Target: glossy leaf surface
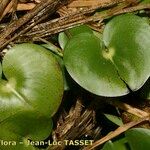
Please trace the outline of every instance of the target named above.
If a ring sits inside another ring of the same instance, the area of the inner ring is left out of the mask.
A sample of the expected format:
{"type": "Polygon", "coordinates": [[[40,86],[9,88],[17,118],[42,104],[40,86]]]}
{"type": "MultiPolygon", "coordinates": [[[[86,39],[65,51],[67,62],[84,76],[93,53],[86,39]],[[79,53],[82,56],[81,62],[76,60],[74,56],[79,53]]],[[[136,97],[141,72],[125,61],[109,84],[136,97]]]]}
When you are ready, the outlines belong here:
{"type": "Polygon", "coordinates": [[[105,29],[104,32],[104,42],[106,47],[114,49],[114,54],[112,58],[112,60],[120,76],[128,85],[133,91],[138,90],[146,81],[149,78],[150,74],[150,58],[149,60],[150,52],[150,27],[146,20],[136,16],[129,14],[125,14],[127,15],[122,15],[115,18],[107,24],[105,29]]]}
{"type": "Polygon", "coordinates": [[[103,96],[109,96],[111,97],[125,95],[129,93],[126,83],[133,91],[140,89],[148,78],[150,74],[150,58],[149,60],[150,52],[150,27],[148,23],[143,19],[139,17],[134,15],[127,14],[125,15],[117,16],[109,22],[106,26],[104,30],[103,38],[103,42],[92,34],[88,33],[82,33],[75,36],[69,41],[65,48],[64,55],[64,59],[66,67],[69,73],[76,82],[84,88],[89,91],[95,94],[103,96]]]}
{"type": "Polygon", "coordinates": [[[64,49],[66,45],[69,40],[70,39],[74,36],[75,36],[82,33],[89,33],[93,34],[92,28],[91,30],[88,26],[84,25],[80,25],[82,26],[77,26],[73,28],[66,30],[68,31],[62,32],[60,33],[58,37],[59,44],[62,49],[64,50],[64,49]]]}
{"type": "MultiPolygon", "coordinates": [[[[28,138],[34,140],[43,140],[48,137],[52,129],[52,122],[51,118],[55,113],[60,105],[63,92],[63,78],[61,70],[59,65],[54,56],[50,52],[43,48],[37,45],[33,44],[21,44],[15,46],[8,51],[5,56],[2,63],[2,67],[3,73],[6,79],[1,79],[0,82],[0,135],[2,139],[4,138],[2,132],[4,127],[8,131],[14,134],[13,139],[17,141],[18,136],[24,138],[28,138]]],[[[8,137],[7,133],[4,137],[8,137]]]]}

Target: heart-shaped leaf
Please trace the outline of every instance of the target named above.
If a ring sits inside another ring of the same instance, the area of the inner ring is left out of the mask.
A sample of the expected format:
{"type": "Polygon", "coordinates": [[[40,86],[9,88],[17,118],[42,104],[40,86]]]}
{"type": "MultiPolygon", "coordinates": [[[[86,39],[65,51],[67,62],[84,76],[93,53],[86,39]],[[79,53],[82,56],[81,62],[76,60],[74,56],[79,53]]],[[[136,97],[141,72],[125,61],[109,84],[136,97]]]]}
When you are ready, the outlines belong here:
{"type": "Polygon", "coordinates": [[[126,137],[128,141],[131,148],[131,150],[149,150],[150,148],[150,131],[149,129],[139,128],[133,128],[135,129],[131,129],[126,132],[126,137]]]}
{"type": "Polygon", "coordinates": [[[51,118],[57,110],[61,102],[63,91],[63,78],[61,70],[59,65],[54,56],[50,52],[43,48],[37,45],[33,44],[21,44],[15,46],[7,52],[4,58],[2,63],[2,67],[3,73],[6,79],[1,79],[0,82],[0,127],[3,126],[11,132],[13,132],[17,135],[27,138],[39,140],[44,139],[50,134],[52,127],[52,123],[51,118]]]}
{"type": "Polygon", "coordinates": [[[64,57],[65,65],[69,73],[76,82],[84,88],[89,91],[95,94],[103,96],[111,96],[109,97],[125,95],[130,92],[129,88],[134,91],[139,89],[145,83],[148,78],[150,74],[150,58],[149,60],[150,52],[150,27],[148,23],[143,19],[137,16],[129,14],[118,16],[109,22],[106,26],[104,30],[103,38],[104,44],[100,41],[100,39],[91,34],[85,33],[79,34],[73,37],[66,45],[64,53],[64,57]]]}
{"type": "Polygon", "coordinates": [[[78,35],[80,36],[76,36],[70,40],[65,49],[64,57],[65,65],[69,73],[76,82],[89,91],[98,95],[111,96],[116,96],[125,92],[127,93],[127,90],[125,85],[120,79],[115,68],[112,63],[103,57],[102,53],[103,49],[98,38],[91,34],[85,33],[83,34],[78,35]]]}

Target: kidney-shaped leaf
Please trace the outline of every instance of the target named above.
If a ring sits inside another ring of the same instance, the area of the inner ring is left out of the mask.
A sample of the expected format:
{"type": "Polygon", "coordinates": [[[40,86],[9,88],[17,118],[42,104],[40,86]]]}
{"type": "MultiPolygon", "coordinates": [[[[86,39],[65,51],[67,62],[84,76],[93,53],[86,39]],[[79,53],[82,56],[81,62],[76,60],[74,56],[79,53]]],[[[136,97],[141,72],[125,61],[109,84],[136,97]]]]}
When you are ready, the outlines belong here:
{"type": "Polygon", "coordinates": [[[111,96],[122,94],[127,91],[125,84],[120,80],[116,70],[111,62],[107,60],[103,57],[102,52],[103,50],[98,38],[91,34],[86,33],[74,37],[67,45],[65,49],[64,58],[65,64],[67,69],[69,73],[76,82],[86,89],[98,95],[111,96]]]}
{"type": "Polygon", "coordinates": [[[105,47],[103,46],[98,38],[91,34],[87,33],[78,34],[71,39],[67,44],[65,48],[64,55],[64,59],[66,67],[69,73],[76,82],[84,88],[93,93],[98,95],[105,96],[120,96],[129,93],[129,91],[126,85],[127,84],[133,91],[138,89],[145,83],[148,78],[150,74],[150,58],[149,60],[150,52],[150,27],[148,23],[143,19],[137,16],[128,14],[124,15],[118,16],[111,20],[106,26],[104,30],[103,38],[105,47]]]}

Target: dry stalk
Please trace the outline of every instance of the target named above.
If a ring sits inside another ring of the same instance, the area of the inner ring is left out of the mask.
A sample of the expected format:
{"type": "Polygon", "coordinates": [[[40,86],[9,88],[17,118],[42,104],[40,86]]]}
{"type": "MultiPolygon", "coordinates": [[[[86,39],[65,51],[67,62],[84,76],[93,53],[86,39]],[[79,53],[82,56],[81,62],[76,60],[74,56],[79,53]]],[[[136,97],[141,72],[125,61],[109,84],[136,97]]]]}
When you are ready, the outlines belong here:
{"type": "MultiPolygon", "coordinates": [[[[84,10],[77,13],[74,13],[70,15],[62,17],[49,21],[45,23],[40,24],[36,26],[26,34],[22,35],[22,39],[23,38],[29,37],[30,40],[33,39],[35,40],[37,37],[45,37],[50,35],[53,34],[60,32],[73,27],[77,25],[79,25],[94,21],[95,17],[95,14],[94,16],[90,16],[88,17],[84,15],[95,11],[96,9],[101,8],[109,7],[122,1],[122,0],[119,1],[115,2],[115,3],[113,2],[109,4],[105,4],[90,8],[84,10]]],[[[99,18],[99,20],[101,19],[103,18],[99,18]]],[[[125,6],[127,6],[126,4],[125,6]]]]}
{"type": "MultiPolygon", "coordinates": [[[[73,140],[83,138],[83,136],[87,134],[91,136],[95,140],[100,134],[101,128],[99,127],[95,127],[96,122],[95,119],[95,113],[93,110],[85,109],[83,105],[82,104],[80,99],[78,99],[74,107],[71,107],[71,108],[69,112],[70,113],[62,112],[57,122],[57,126],[53,133],[53,140],[56,141],[73,140]]],[[[66,145],[61,144],[63,145],[50,146],[48,149],[49,150],[64,150],[66,146],[66,145]]]]}
{"type": "Polygon", "coordinates": [[[114,101],[116,100],[112,101],[111,100],[106,102],[108,102],[108,103],[116,107],[118,107],[118,108],[123,110],[129,113],[137,116],[140,117],[140,118],[149,116],[150,114],[140,109],[134,107],[130,105],[119,101],[114,101]]]}
{"type": "Polygon", "coordinates": [[[95,142],[94,142],[92,146],[88,146],[82,150],[91,150],[110,140],[124,132],[133,127],[145,121],[150,121],[150,116],[148,116],[146,117],[140,118],[139,120],[130,122],[130,123],[125,124],[119,127],[114,131],[110,133],[101,139],[95,142]]]}
{"type": "Polygon", "coordinates": [[[116,9],[116,7],[113,9],[107,10],[109,11],[105,14],[99,14],[91,16],[85,16],[85,15],[88,11],[87,12],[83,12],[79,14],[71,14],[73,15],[63,17],[49,21],[49,22],[38,25],[34,28],[28,33],[24,35],[23,36],[23,37],[27,37],[31,40],[32,39],[36,40],[37,37],[44,37],[64,31],[70,28],[72,28],[78,25],[86,24],[87,23],[100,21],[101,22],[105,19],[116,15],[121,14],[128,12],[132,12],[144,9],[150,9],[150,5],[146,4],[142,4],[135,6],[130,7],[128,8],[124,8],[128,6],[128,4],[125,4],[120,7],[116,9]]]}
{"type": "Polygon", "coordinates": [[[0,0],[0,20],[1,18],[1,17],[4,11],[8,4],[9,4],[10,0],[0,0]]]}
{"type": "MultiPolygon", "coordinates": [[[[25,11],[33,9],[36,5],[37,4],[31,3],[21,3],[17,5],[16,11],[25,11]]],[[[6,8],[2,15],[2,16],[1,20],[7,13],[9,13],[13,11],[12,6],[13,8],[13,3],[12,2],[10,3],[9,4],[6,8]]]]}
{"type": "MultiPolygon", "coordinates": [[[[28,13],[18,20],[15,21],[6,27],[4,31],[0,34],[0,49],[7,45],[9,43],[13,40],[17,38],[19,35],[24,33],[31,28],[41,21],[43,19],[39,19],[43,16],[43,10],[48,9],[49,11],[49,15],[55,11],[56,7],[60,2],[59,0],[42,0],[41,3],[37,4],[35,8],[33,9],[28,13]],[[18,34],[9,39],[8,37],[18,30],[18,29],[24,25],[28,22],[30,21],[30,27],[28,26],[22,31],[21,29],[18,34]],[[36,23],[35,21],[36,19],[36,23]]],[[[42,17],[45,18],[45,17],[46,16],[42,17]]]]}

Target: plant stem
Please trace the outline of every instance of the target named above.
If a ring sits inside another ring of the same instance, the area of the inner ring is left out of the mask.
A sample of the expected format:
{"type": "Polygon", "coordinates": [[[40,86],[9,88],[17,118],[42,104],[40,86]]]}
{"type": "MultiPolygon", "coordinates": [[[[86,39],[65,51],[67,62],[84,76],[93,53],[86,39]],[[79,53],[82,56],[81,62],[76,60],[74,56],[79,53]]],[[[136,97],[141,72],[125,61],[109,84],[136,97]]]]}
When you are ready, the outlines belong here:
{"type": "Polygon", "coordinates": [[[140,109],[133,107],[130,105],[116,100],[112,101],[114,100],[110,101],[112,100],[106,102],[108,102],[108,103],[125,111],[129,113],[137,116],[141,118],[142,117],[150,116],[148,115],[150,114],[140,109]]]}
{"type": "MultiPolygon", "coordinates": [[[[131,6],[133,7],[125,8],[130,4],[125,4],[123,5],[118,7],[112,8],[114,9],[109,9],[106,14],[99,14],[87,17],[88,16],[84,16],[84,13],[74,15],[74,14],[56,19],[50,21],[46,23],[38,25],[37,27],[32,29],[31,31],[26,34],[25,35],[25,37],[29,37],[29,39],[32,39],[36,37],[46,37],[51,35],[54,34],[61,32],[74,27],[78,25],[86,24],[87,23],[100,21],[101,22],[105,19],[121,14],[128,12],[132,12],[143,9],[150,9],[150,5],[146,4],[140,4],[136,6],[131,6]]],[[[21,37],[24,37],[24,34],[23,36],[21,37]]]]}
{"type": "Polygon", "coordinates": [[[1,21],[1,17],[5,9],[10,2],[10,0],[0,0],[0,19],[1,21]]]}
{"type": "Polygon", "coordinates": [[[140,118],[139,120],[130,122],[130,123],[125,124],[117,128],[115,131],[111,132],[107,135],[99,140],[97,140],[97,141],[93,143],[93,145],[85,147],[83,150],[91,150],[110,140],[124,132],[133,127],[145,121],[149,121],[150,120],[150,116],[148,116],[146,117],[140,118]]]}
{"type": "Polygon", "coordinates": [[[48,11],[51,7],[51,11],[50,9],[49,15],[54,12],[54,10],[58,4],[59,2],[60,4],[60,0],[42,0],[41,3],[37,4],[35,8],[34,8],[28,13],[21,18],[13,22],[5,28],[5,29],[0,35],[0,49],[7,45],[10,42],[15,39],[20,35],[24,33],[28,30],[30,29],[42,20],[42,19],[39,18],[39,16],[42,17],[42,13],[40,12],[44,11],[42,10],[48,8],[48,11]],[[22,30],[11,38],[9,39],[6,38],[11,35],[18,30],[21,26],[25,25],[29,20],[30,22],[30,26],[27,26],[22,32],[22,30]],[[36,18],[33,20],[31,19],[36,18]],[[36,21],[36,22],[33,21],[37,20],[36,21]]]}

